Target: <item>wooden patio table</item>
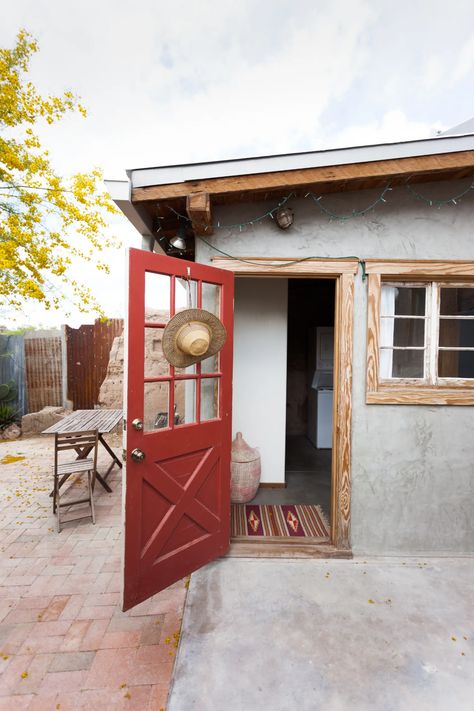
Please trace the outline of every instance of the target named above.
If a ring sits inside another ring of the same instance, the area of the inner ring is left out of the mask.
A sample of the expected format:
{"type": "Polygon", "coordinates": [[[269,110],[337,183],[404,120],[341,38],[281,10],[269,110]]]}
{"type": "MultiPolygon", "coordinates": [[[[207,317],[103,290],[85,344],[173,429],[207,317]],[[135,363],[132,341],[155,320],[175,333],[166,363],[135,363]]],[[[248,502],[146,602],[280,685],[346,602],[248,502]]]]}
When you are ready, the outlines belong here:
{"type": "MultiPolygon", "coordinates": [[[[103,435],[111,432],[118,423],[122,420],[123,414],[123,410],[114,410],[99,409],[95,410],[77,410],[42,432],[42,434],[49,434],[75,432],[79,432],[91,430],[98,430],[100,442],[112,458],[112,461],[107,471],[103,477],[96,471],[96,478],[109,493],[112,491],[106,480],[115,464],[122,468],[122,463],[104,439],[103,435]]],[[[77,459],[82,459],[86,457],[91,449],[77,449],[78,456],[77,459]]],[[[60,488],[69,475],[64,475],[59,483],[60,488]]]]}

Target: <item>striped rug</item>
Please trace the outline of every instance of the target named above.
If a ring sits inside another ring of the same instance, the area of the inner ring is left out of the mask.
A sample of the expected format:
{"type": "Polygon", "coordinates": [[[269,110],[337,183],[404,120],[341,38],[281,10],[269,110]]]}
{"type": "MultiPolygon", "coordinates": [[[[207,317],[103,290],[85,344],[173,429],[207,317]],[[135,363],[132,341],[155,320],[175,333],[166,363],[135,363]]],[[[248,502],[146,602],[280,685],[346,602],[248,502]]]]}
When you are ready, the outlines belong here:
{"type": "Polygon", "coordinates": [[[295,540],[307,537],[323,542],[329,541],[329,526],[322,510],[319,505],[269,505],[231,504],[231,537],[236,538],[283,537],[295,540]]]}

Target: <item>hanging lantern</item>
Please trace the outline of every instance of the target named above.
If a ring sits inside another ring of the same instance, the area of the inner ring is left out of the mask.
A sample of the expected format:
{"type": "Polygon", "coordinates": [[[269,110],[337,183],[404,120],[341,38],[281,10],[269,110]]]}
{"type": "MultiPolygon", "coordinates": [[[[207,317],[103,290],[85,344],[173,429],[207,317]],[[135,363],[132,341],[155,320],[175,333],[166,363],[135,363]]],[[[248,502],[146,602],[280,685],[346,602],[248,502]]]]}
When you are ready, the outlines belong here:
{"type": "Polygon", "coordinates": [[[294,214],[292,209],[288,207],[281,207],[276,213],[276,221],[278,226],[283,230],[285,230],[292,226],[294,219],[294,214]]]}

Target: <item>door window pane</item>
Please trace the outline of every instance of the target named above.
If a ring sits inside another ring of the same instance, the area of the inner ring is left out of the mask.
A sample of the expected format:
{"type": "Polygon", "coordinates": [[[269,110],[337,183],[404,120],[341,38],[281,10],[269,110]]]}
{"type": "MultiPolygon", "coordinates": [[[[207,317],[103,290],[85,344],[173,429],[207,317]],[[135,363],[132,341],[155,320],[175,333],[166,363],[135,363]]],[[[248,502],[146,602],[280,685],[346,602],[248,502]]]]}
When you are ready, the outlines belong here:
{"type": "Polygon", "coordinates": [[[174,395],[175,425],[187,424],[196,422],[196,379],[184,380],[175,381],[174,386],[174,395]]]}
{"type": "Polygon", "coordinates": [[[200,420],[203,421],[214,419],[219,417],[219,378],[205,378],[201,380],[200,420]]]}
{"type": "Polygon", "coordinates": [[[401,347],[423,347],[425,339],[425,319],[395,318],[386,318],[381,318],[381,327],[380,338],[382,347],[398,346],[401,347]]]}
{"type": "Polygon", "coordinates": [[[168,427],[169,403],[169,382],[157,382],[153,383],[144,383],[144,431],[150,431],[162,429],[168,427]]]}
{"type": "Polygon", "coordinates": [[[196,374],[196,364],[192,364],[192,365],[185,367],[179,367],[175,366],[175,374],[196,374]]]}
{"type": "Polygon", "coordinates": [[[201,373],[214,373],[219,372],[219,353],[218,353],[205,359],[201,362],[201,373]]]}
{"type": "Polygon", "coordinates": [[[221,288],[219,285],[203,282],[202,285],[202,308],[214,314],[215,316],[220,317],[220,306],[221,288]]]}
{"type": "Polygon", "coordinates": [[[440,315],[469,315],[474,316],[474,288],[440,288],[440,315]]]}
{"type": "Polygon", "coordinates": [[[462,351],[449,350],[445,351],[439,351],[438,356],[438,376],[441,378],[461,378],[465,379],[474,378],[474,351],[462,351]]]}
{"type": "Polygon", "coordinates": [[[175,313],[190,308],[197,308],[197,282],[194,280],[188,280],[176,277],[175,282],[175,313]]]}
{"type": "Polygon", "coordinates": [[[144,329],[144,374],[145,378],[166,375],[169,373],[169,363],[165,358],[163,353],[162,344],[163,328],[150,328],[148,327],[144,329]]]}
{"type": "Polygon", "coordinates": [[[426,307],[426,287],[404,287],[400,286],[394,287],[386,285],[382,285],[381,312],[382,316],[404,315],[411,316],[424,316],[426,307]]]}
{"type": "Polygon", "coordinates": [[[145,272],[145,321],[166,323],[170,317],[170,277],[167,275],[145,272]]]}
{"type": "Polygon", "coordinates": [[[440,319],[439,344],[442,347],[474,347],[474,320],[466,319],[440,319]]]}
{"type": "Polygon", "coordinates": [[[380,352],[380,370],[382,378],[424,378],[424,366],[425,350],[394,350],[382,348],[380,352]]]}

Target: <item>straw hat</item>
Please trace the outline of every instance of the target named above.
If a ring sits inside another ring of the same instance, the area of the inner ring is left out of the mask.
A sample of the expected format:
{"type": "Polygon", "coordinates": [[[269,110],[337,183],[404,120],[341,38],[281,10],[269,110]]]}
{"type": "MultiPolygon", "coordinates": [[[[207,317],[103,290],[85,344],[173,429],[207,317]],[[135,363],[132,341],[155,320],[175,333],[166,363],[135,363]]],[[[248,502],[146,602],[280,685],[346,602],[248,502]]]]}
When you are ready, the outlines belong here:
{"type": "Polygon", "coordinates": [[[217,353],[223,347],[226,340],[226,330],[223,324],[214,314],[202,309],[187,309],[176,314],[168,323],[163,332],[162,345],[164,356],[171,365],[179,367],[187,367],[217,353]]]}

